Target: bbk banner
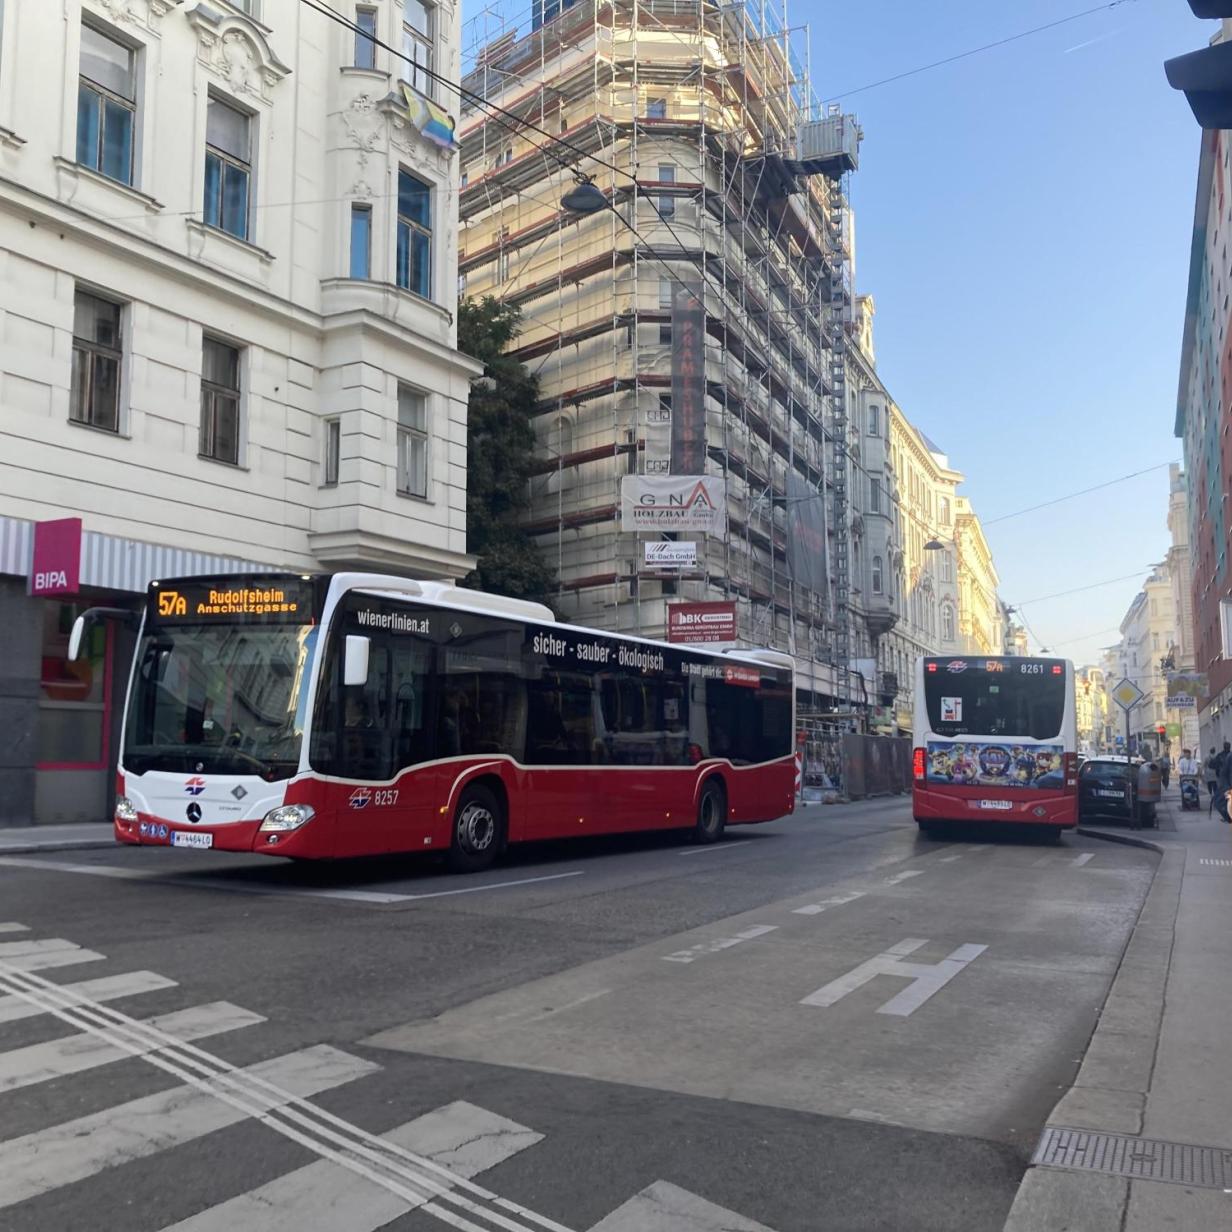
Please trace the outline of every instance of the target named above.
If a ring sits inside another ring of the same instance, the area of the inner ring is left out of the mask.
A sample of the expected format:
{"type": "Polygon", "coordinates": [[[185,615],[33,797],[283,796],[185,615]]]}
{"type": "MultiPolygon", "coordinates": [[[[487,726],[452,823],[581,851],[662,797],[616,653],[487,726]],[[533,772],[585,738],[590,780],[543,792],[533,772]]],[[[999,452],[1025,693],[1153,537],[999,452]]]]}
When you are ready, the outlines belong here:
{"type": "Polygon", "coordinates": [[[716,476],[661,476],[625,475],[621,483],[622,507],[622,529],[626,531],[681,531],[723,534],[726,528],[726,496],[724,479],[716,476]]]}
{"type": "Polygon", "coordinates": [[[668,605],[668,621],[667,640],[672,643],[708,644],[734,642],[737,637],[737,624],[736,605],[734,601],[714,601],[716,602],[678,603],[668,605]]]}
{"type": "Polygon", "coordinates": [[[670,569],[693,568],[698,564],[697,542],[691,541],[649,541],[644,544],[644,561],[647,568],[656,569],[670,569]]]}

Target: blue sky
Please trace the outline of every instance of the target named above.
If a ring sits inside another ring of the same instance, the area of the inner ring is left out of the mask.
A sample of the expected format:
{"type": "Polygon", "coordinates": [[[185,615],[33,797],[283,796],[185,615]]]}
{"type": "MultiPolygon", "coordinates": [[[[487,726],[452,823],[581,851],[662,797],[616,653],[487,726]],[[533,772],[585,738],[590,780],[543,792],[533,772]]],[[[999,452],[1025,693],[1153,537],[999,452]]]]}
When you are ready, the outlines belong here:
{"type": "MultiPolygon", "coordinates": [[[[966,60],[865,92],[839,93],[1093,6],[1093,0],[1050,0],[994,5],[982,0],[866,0],[840,5],[816,0],[791,7],[792,22],[811,24],[813,88],[858,115],[866,134],[852,193],[857,215],[857,286],[875,296],[878,367],[895,400],[968,477],[964,490],[986,521],[1182,455],[1172,431],[1199,137],[1187,104],[1164,82],[1163,59],[1202,46],[1216,27],[1194,19],[1183,0],[1133,0],[966,60]]],[[[1108,579],[1140,574],[1167,552],[1167,472],[1166,467],[1091,495],[987,526],[1006,601],[1021,604],[1040,643],[1080,662],[1096,660],[1099,647],[1118,640],[1116,627],[1139,586],[1135,577],[1056,600],[1042,597],[1108,579]]]]}

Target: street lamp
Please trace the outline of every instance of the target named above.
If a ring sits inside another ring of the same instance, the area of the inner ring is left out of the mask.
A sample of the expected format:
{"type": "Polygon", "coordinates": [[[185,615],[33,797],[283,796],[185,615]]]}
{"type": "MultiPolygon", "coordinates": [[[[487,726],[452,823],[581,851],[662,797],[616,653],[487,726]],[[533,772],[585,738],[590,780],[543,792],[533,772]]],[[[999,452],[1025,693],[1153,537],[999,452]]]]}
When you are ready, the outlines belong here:
{"type": "Polygon", "coordinates": [[[923,546],[924,551],[945,551],[946,545],[938,539],[934,537],[928,540],[923,546]]]}
{"type": "Polygon", "coordinates": [[[608,208],[610,204],[608,198],[592,179],[579,173],[575,173],[576,184],[561,199],[562,207],[572,213],[584,216],[588,216],[608,208]]]}

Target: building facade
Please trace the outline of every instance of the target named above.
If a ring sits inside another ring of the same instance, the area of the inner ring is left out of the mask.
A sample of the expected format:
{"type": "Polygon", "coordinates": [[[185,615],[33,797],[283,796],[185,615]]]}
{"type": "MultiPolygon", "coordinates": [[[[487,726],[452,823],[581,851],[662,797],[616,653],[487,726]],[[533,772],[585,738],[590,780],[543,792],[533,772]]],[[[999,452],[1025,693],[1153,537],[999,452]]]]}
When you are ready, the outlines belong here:
{"type": "MultiPolygon", "coordinates": [[[[7,745],[0,754],[0,823],[106,818],[125,676],[126,634],[100,627],[83,662],[64,664],[65,637],[80,606],[101,602],[135,609],[150,577],[192,572],[360,567],[455,579],[472,567],[465,543],[466,402],[476,365],[455,350],[456,152],[426,125],[424,74],[293,0],[199,3],[169,0],[71,0],[0,7],[0,215],[3,333],[0,343],[0,605],[8,639],[0,696],[7,745]],[[59,545],[41,559],[34,543],[59,545]]],[[[381,0],[365,7],[373,33],[448,75],[458,72],[458,13],[450,3],[427,10],[415,0],[381,0]]]]}
{"type": "MultiPolygon", "coordinates": [[[[1208,675],[1210,694],[1199,710],[1200,742],[1205,749],[1232,738],[1232,576],[1229,559],[1232,471],[1232,271],[1226,254],[1232,238],[1232,169],[1229,165],[1232,131],[1204,130],[1201,134],[1188,287],[1181,354],[1175,432],[1183,441],[1187,484],[1188,548],[1192,572],[1191,593],[1195,669],[1208,675]]],[[[1226,20],[1216,41],[1232,38],[1232,21],[1226,20]]]]}
{"type": "Polygon", "coordinates": [[[1097,666],[1089,665],[1075,669],[1076,700],[1076,721],[1078,745],[1080,751],[1087,754],[1094,754],[1105,751],[1108,724],[1106,684],[1103,670],[1097,666]]]}
{"type": "MultiPolygon", "coordinates": [[[[1131,751],[1139,751],[1144,747],[1157,753],[1162,745],[1177,745],[1181,735],[1179,721],[1167,711],[1167,660],[1175,634],[1176,615],[1173,603],[1173,586],[1166,564],[1155,566],[1130,605],[1120,625],[1121,640],[1117,649],[1117,676],[1109,685],[1113,689],[1123,676],[1132,681],[1145,694],[1130,713],[1131,751]]],[[[1119,711],[1119,722],[1124,726],[1124,713],[1119,711]]]]}
{"type": "MultiPolygon", "coordinates": [[[[1188,476],[1177,463],[1169,466],[1169,499],[1167,521],[1171,543],[1165,562],[1171,585],[1174,626],[1168,656],[1173,671],[1194,671],[1196,663],[1193,609],[1193,573],[1189,542],[1188,497],[1188,476]]],[[[1168,721],[1179,724],[1181,747],[1200,747],[1200,726],[1197,706],[1192,709],[1169,709],[1168,721]]]]}
{"type": "Polygon", "coordinates": [[[865,692],[852,664],[868,641],[861,623],[873,599],[863,535],[866,489],[853,475],[872,446],[856,418],[876,404],[847,387],[852,319],[850,221],[839,173],[854,165],[855,129],[848,117],[831,117],[841,155],[805,162],[801,132],[814,103],[799,55],[772,5],[716,7],[691,0],[623,7],[585,0],[578,4],[541,6],[530,33],[490,31],[464,84],[505,112],[474,108],[463,113],[460,286],[466,297],[492,295],[520,306],[524,322],[515,353],[540,379],[542,399],[536,425],[540,463],[527,526],[557,569],[560,590],[551,600],[566,618],[597,627],[659,637],[668,631],[669,608],[684,601],[732,604],[737,641],[777,647],[794,655],[803,705],[848,710],[865,692]],[[636,520],[655,501],[692,500],[700,492],[727,511],[678,532],[636,520]],[[577,170],[602,191],[607,207],[585,214],[564,206],[577,170]],[[661,569],[654,554],[671,550],[681,563],[661,569]],[[510,114],[536,126],[511,132],[510,114]]]}

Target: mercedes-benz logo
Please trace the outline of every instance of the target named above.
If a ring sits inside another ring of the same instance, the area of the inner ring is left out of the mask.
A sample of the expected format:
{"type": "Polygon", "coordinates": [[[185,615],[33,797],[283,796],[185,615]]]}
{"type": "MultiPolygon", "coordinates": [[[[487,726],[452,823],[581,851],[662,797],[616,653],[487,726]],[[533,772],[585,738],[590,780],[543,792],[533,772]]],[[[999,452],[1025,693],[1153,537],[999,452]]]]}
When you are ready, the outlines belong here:
{"type": "Polygon", "coordinates": [[[204,763],[199,761],[195,763],[194,769],[196,773],[201,773],[204,769],[204,763]]]}
{"type": "Polygon", "coordinates": [[[202,815],[202,811],[199,804],[194,801],[188,804],[186,811],[187,819],[194,824],[200,822],[202,815]]]}

